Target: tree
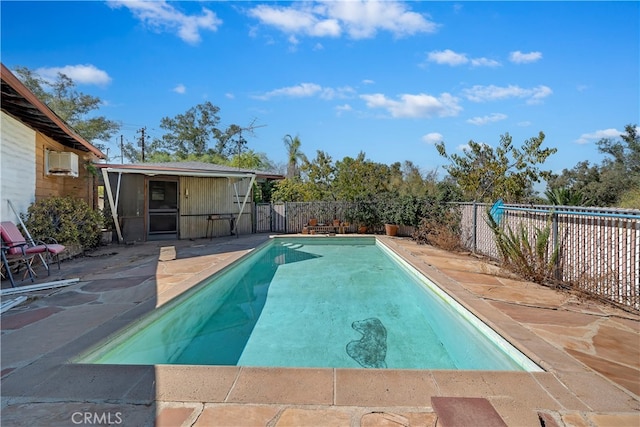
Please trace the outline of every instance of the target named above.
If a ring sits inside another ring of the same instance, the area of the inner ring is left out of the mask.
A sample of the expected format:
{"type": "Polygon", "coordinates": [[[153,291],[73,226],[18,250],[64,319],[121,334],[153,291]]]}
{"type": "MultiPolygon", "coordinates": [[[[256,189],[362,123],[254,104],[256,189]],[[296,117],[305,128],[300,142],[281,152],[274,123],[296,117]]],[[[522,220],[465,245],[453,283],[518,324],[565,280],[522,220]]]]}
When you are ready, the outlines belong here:
{"type": "Polygon", "coordinates": [[[114,121],[109,120],[103,116],[89,117],[90,113],[99,109],[102,103],[100,98],[85,94],[76,90],[76,85],[71,78],[62,73],[58,73],[56,79],[52,82],[45,80],[26,67],[17,67],[15,72],[25,86],[81,136],[102,150],[104,150],[104,145],[96,141],[107,141],[120,129],[120,125],[114,121]]]}
{"type": "Polygon", "coordinates": [[[291,179],[300,176],[300,172],[298,166],[299,162],[304,162],[307,160],[305,155],[300,150],[301,142],[299,136],[292,137],[288,134],[283,138],[287,152],[287,178],[291,179]]]}
{"type": "Polygon", "coordinates": [[[360,152],[356,158],[346,157],[343,160],[336,162],[333,185],[336,196],[339,200],[356,201],[354,200],[371,198],[375,195],[388,190],[389,179],[390,175],[390,168],[386,165],[366,160],[364,152],[360,152]]]}
{"type": "Polygon", "coordinates": [[[585,198],[583,193],[567,188],[556,188],[545,191],[545,195],[547,199],[547,203],[551,205],[566,206],[580,206],[584,205],[585,198]]]}
{"type": "Polygon", "coordinates": [[[269,170],[273,169],[273,164],[267,157],[264,153],[257,153],[251,149],[240,154],[234,156],[228,161],[228,165],[239,168],[257,170],[269,170]]]}
{"type": "MultiPolygon", "coordinates": [[[[174,117],[163,117],[159,127],[166,131],[161,137],[145,142],[145,161],[155,162],[160,161],[199,161],[220,164],[226,164],[235,156],[240,156],[246,152],[247,141],[242,135],[243,131],[253,132],[254,125],[243,128],[233,123],[222,131],[218,127],[220,120],[218,107],[207,101],[197,105],[174,117]]],[[[133,161],[142,161],[141,151],[132,144],[127,144],[125,151],[126,157],[133,161]]]]}
{"type": "Polygon", "coordinates": [[[283,180],[277,181],[274,186],[274,189],[271,195],[271,199],[274,201],[285,202],[304,202],[317,200],[317,191],[315,191],[309,183],[302,182],[299,178],[286,178],[283,180]]]}
{"type": "Polygon", "coordinates": [[[592,165],[587,161],[580,162],[571,169],[564,169],[561,174],[552,176],[546,185],[549,191],[565,188],[585,195],[584,204],[590,206],[609,206],[632,207],[637,206],[637,195],[640,190],[640,139],[638,127],[634,125],[626,125],[624,133],[620,135],[620,139],[603,138],[596,143],[599,151],[607,156],[601,163],[592,165]]]}
{"type": "MultiPolygon", "coordinates": [[[[176,115],[174,118],[163,117],[159,126],[167,132],[158,140],[153,143],[158,151],[164,151],[174,155],[179,159],[185,159],[188,155],[193,154],[200,156],[205,154],[211,141],[216,137],[220,135],[220,131],[216,128],[220,120],[218,113],[220,108],[216,106],[208,101],[189,109],[185,113],[176,115]]],[[[221,154],[222,149],[216,149],[217,154],[221,154]]]]}
{"type": "Polygon", "coordinates": [[[603,138],[596,143],[600,152],[604,154],[610,155],[613,159],[606,159],[602,162],[605,166],[613,164],[622,166],[628,174],[637,176],[640,175],[640,137],[639,133],[640,129],[635,125],[629,124],[625,126],[625,133],[620,135],[620,140],[615,140],[608,138],[603,138]]]}
{"type": "Polygon", "coordinates": [[[539,167],[548,157],[556,152],[555,148],[541,148],[545,136],[542,131],[537,136],[524,141],[521,148],[514,147],[511,136],[507,133],[501,136],[499,145],[495,150],[487,144],[470,141],[467,148],[463,150],[463,155],[453,154],[449,156],[446,151],[444,141],[436,144],[437,152],[452,163],[444,167],[460,187],[468,199],[483,202],[490,202],[500,198],[509,202],[522,202],[532,194],[533,183],[551,177],[551,171],[543,171],[539,167]]]}
{"type": "Polygon", "coordinates": [[[303,181],[309,182],[311,184],[310,188],[313,189],[313,200],[336,200],[336,195],[334,190],[333,183],[335,176],[335,168],[331,156],[321,150],[317,150],[316,158],[311,161],[306,161],[302,167],[302,171],[304,175],[303,181]]]}

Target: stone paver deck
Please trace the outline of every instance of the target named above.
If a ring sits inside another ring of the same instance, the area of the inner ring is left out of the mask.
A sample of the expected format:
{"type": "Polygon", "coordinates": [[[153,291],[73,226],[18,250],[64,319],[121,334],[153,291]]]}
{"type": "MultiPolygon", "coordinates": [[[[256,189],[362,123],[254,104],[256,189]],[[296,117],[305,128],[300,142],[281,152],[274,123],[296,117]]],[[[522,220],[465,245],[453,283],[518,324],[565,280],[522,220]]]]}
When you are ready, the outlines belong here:
{"type": "Polygon", "coordinates": [[[8,426],[143,425],[172,426],[445,426],[460,420],[490,420],[497,415],[507,426],[640,426],[640,315],[510,277],[493,265],[469,255],[449,253],[402,238],[378,237],[519,349],[546,370],[542,372],[517,372],[280,368],[258,368],[227,366],[123,366],[71,364],[68,360],[225,267],[269,238],[263,234],[241,237],[106,246],[85,257],[64,261],[59,272],[54,265],[51,277],[38,277],[38,283],[79,277],[79,281],[62,288],[31,292],[27,301],[1,315],[1,423],[8,426]]]}

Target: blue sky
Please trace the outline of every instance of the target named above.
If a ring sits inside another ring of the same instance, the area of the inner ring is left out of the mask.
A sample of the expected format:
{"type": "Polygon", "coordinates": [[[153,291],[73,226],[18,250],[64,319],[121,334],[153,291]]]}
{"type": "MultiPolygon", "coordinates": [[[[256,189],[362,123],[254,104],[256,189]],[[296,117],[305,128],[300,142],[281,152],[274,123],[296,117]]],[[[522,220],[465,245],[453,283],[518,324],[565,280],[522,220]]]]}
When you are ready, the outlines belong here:
{"type": "MultiPolygon", "coordinates": [[[[449,152],[461,150],[470,139],[496,146],[504,132],[511,134],[516,145],[544,131],[545,146],[559,149],[544,165],[557,173],[582,161],[601,162],[595,142],[603,137],[617,137],[627,124],[640,124],[640,7],[638,2],[376,2],[355,1],[235,2],[44,1],[1,1],[2,61],[7,67],[25,66],[47,76],[60,70],[74,79],[80,91],[97,96],[105,102],[98,113],[121,123],[124,141],[134,142],[143,126],[151,137],[161,137],[160,118],[173,117],[207,100],[220,108],[221,126],[256,124],[255,136],[245,135],[249,147],[281,165],[287,160],[283,137],[288,134],[300,136],[303,152],[312,159],[322,149],[335,160],[364,151],[369,159],[383,163],[410,160],[428,172],[448,162],[438,155],[433,143],[443,139],[449,152]]],[[[108,142],[110,159],[119,163],[116,138],[108,142]]]]}

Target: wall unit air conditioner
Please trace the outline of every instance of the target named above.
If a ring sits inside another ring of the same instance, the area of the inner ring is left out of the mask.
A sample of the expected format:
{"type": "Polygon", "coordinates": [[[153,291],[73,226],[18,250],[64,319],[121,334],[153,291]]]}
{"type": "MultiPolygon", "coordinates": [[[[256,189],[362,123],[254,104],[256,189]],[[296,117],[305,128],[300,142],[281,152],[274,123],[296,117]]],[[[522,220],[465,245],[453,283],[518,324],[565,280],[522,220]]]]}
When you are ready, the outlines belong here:
{"type": "Polygon", "coordinates": [[[78,168],[78,155],[71,152],[63,152],[47,151],[46,160],[47,160],[46,167],[46,171],[47,175],[79,177],[78,168]]]}

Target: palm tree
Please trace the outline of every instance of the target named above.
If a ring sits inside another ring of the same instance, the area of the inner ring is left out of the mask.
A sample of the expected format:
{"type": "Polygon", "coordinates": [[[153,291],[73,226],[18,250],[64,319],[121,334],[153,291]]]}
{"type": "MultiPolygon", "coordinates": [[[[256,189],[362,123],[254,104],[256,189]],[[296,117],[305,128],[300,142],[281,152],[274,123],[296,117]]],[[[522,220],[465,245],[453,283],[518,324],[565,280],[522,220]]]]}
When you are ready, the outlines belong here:
{"type": "Polygon", "coordinates": [[[283,138],[287,151],[287,178],[291,179],[299,177],[299,173],[298,162],[301,161],[303,162],[306,161],[306,156],[300,150],[301,142],[298,136],[293,137],[288,134],[283,138]]]}
{"type": "Polygon", "coordinates": [[[554,188],[549,190],[545,191],[545,195],[548,203],[552,205],[571,206],[581,206],[585,204],[585,198],[583,193],[569,188],[554,188]]]}

